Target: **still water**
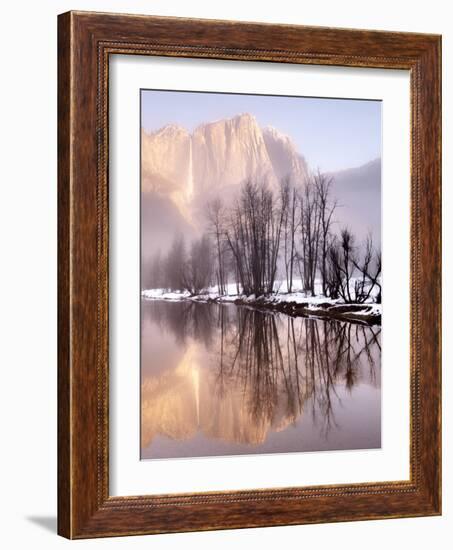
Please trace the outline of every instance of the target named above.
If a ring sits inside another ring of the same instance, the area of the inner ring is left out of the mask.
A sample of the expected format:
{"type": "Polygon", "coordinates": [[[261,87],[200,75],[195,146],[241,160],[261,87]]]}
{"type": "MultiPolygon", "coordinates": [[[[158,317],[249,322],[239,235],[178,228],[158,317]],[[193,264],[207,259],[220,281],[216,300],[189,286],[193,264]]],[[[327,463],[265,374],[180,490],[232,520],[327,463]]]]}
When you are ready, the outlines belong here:
{"type": "Polygon", "coordinates": [[[145,459],[353,449],[379,448],[381,444],[380,328],[342,322],[292,317],[229,304],[211,304],[142,300],[141,382],[141,457],[145,459]]]}

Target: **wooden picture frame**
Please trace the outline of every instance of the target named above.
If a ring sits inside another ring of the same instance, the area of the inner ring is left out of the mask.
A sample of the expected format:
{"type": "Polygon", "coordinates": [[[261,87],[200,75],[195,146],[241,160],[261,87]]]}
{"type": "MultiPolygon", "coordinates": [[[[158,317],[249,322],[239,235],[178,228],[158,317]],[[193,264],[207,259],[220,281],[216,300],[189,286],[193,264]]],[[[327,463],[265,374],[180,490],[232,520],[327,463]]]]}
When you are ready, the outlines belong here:
{"type": "Polygon", "coordinates": [[[326,28],[80,12],[60,14],[58,22],[58,332],[58,533],[68,538],[80,538],[281,525],[436,515],[441,513],[441,72],[441,38],[435,35],[326,28]],[[411,120],[411,178],[410,371],[410,480],[342,485],[148,496],[116,497],[109,496],[109,336],[109,259],[108,114],[109,58],[111,54],[205,58],[410,70],[411,120]]]}

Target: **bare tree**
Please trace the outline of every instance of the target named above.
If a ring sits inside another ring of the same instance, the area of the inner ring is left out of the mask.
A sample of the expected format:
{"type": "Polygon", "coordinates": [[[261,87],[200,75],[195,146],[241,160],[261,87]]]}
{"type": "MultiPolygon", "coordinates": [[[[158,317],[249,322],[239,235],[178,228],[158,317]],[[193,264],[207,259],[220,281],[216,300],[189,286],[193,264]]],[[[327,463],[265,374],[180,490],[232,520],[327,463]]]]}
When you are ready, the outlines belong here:
{"type": "Polygon", "coordinates": [[[252,283],[250,273],[248,253],[246,256],[247,248],[247,237],[245,229],[245,220],[239,199],[231,210],[229,214],[228,226],[226,232],[226,238],[234,260],[236,281],[240,283],[243,292],[247,295],[252,294],[252,283]]]}
{"type": "Polygon", "coordinates": [[[381,299],[381,285],[380,281],[381,269],[381,252],[375,252],[371,235],[368,236],[363,247],[363,254],[360,259],[354,237],[348,229],[343,229],[339,240],[334,240],[329,248],[327,273],[328,273],[327,285],[329,289],[331,297],[340,297],[347,303],[363,303],[369,300],[375,287],[379,288],[375,300],[380,303],[381,299]],[[357,277],[352,276],[357,273],[357,277]]]}
{"type": "MultiPolygon", "coordinates": [[[[247,180],[241,186],[239,195],[231,207],[225,207],[219,199],[210,202],[207,206],[209,232],[212,237],[216,265],[213,273],[221,294],[226,292],[227,272],[234,273],[238,294],[241,286],[243,294],[258,296],[274,293],[280,257],[284,268],[288,293],[293,291],[294,270],[298,268],[305,291],[315,295],[316,278],[320,273],[322,282],[322,293],[333,298],[341,297],[349,303],[353,300],[349,284],[355,267],[353,236],[347,229],[343,231],[339,241],[332,234],[333,216],[338,204],[331,196],[333,179],[318,171],[299,189],[287,178],[283,179],[277,197],[269,187],[261,182],[247,180]],[[301,242],[297,243],[298,234],[301,242]]],[[[365,277],[368,281],[372,275],[369,269],[365,277]]],[[[377,276],[373,285],[379,284],[377,276]]]]}
{"type": "Polygon", "coordinates": [[[173,290],[181,290],[183,286],[182,278],[185,261],[185,248],[183,236],[179,234],[177,234],[174,239],[165,261],[164,271],[165,273],[165,280],[166,284],[164,286],[173,290]]]}
{"type": "Polygon", "coordinates": [[[380,281],[381,269],[381,251],[375,252],[374,250],[372,237],[369,233],[365,243],[363,257],[361,261],[354,259],[353,262],[355,267],[360,274],[360,278],[355,281],[355,293],[356,301],[360,303],[366,302],[370,297],[375,287],[378,286],[378,292],[376,296],[376,301],[381,304],[382,290],[380,281]]]}
{"type": "Polygon", "coordinates": [[[354,242],[354,238],[352,234],[347,228],[342,228],[339,241],[335,240],[331,243],[328,254],[329,264],[329,277],[328,286],[347,303],[353,303],[354,299],[351,293],[351,281],[354,270],[354,263],[355,259],[354,255],[355,249],[354,242]]]}
{"type": "Polygon", "coordinates": [[[269,294],[273,293],[277,274],[277,268],[283,223],[284,214],[282,209],[276,207],[272,192],[268,191],[263,198],[267,209],[266,216],[264,220],[264,225],[267,226],[267,236],[266,240],[267,258],[265,277],[266,293],[269,294]]]}
{"type": "Polygon", "coordinates": [[[216,278],[219,294],[223,295],[226,294],[227,284],[227,250],[225,236],[225,209],[220,199],[217,198],[210,202],[207,207],[207,215],[209,227],[215,245],[217,262],[216,271],[216,278]]]}
{"type": "Polygon", "coordinates": [[[382,288],[380,280],[382,269],[382,259],[381,250],[379,249],[376,254],[376,263],[375,267],[374,276],[368,274],[371,281],[375,283],[378,287],[378,292],[376,296],[376,303],[382,303],[382,288]]]}
{"type": "Polygon", "coordinates": [[[183,288],[189,292],[191,296],[199,294],[210,286],[212,277],[212,249],[209,237],[205,235],[198,240],[194,241],[191,246],[190,252],[182,270],[181,279],[183,288]]]}
{"type": "Polygon", "coordinates": [[[282,209],[278,208],[272,192],[266,185],[260,185],[249,180],[244,183],[241,189],[240,195],[230,213],[228,225],[226,229],[226,238],[235,262],[237,276],[240,281],[243,291],[247,295],[255,294],[257,296],[272,293],[274,288],[277,272],[277,268],[284,214],[282,209]]]}
{"type": "Polygon", "coordinates": [[[303,286],[305,291],[315,295],[315,282],[318,263],[318,258],[320,234],[320,211],[313,179],[311,179],[305,186],[300,196],[300,228],[302,248],[299,258],[299,269],[303,282],[303,286]]]}
{"type": "Polygon", "coordinates": [[[316,192],[316,199],[318,206],[320,220],[320,271],[322,282],[322,292],[324,296],[328,296],[328,285],[327,260],[329,245],[332,238],[331,233],[332,217],[337,206],[337,202],[331,200],[331,189],[333,182],[333,178],[325,175],[318,171],[313,177],[313,181],[316,192]]]}
{"type": "Polygon", "coordinates": [[[283,214],[283,242],[284,262],[287,286],[287,292],[292,293],[294,268],[297,257],[297,251],[295,243],[297,231],[300,223],[300,217],[297,216],[298,206],[297,190],[290,182],[289,178],[285,178],[281,183],[280,194],[280,204],[283,214]]]}
{"type": "Polygon", "coordinates": [[[340,287],[342,278],[341,273],[338,267],[340,261],[339,254],[339,245],[336,237],[335,236],[330,240],[327,252],[326,265],[326,289],[329,297],[333,299],[338,299],[340,296],[340,287]]]}

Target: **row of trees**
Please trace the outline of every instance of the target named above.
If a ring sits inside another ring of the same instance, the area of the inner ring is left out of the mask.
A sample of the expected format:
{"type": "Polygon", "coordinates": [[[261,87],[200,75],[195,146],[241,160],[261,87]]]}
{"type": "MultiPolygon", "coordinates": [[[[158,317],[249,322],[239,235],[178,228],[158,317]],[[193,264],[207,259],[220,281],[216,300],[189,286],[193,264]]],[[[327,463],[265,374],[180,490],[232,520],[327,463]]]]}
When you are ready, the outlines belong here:
{"type": "Polygon", "coordinates": [[[214,267],[212,242],[209,235],[204,235],[200,239],[193,241],[188,251],[182,236],[177,234],[167,255],[164,258],[159,250],[151,260],[151,268],[149,272],[144,274],[145,278],[144,283],[148,288],[163,288],[175,291],[187,290],[192,295],[197,295],[213,284],[213,273],[214,267]]]}
{"type": "Polygon", "coordinates": [[[176,237],[166,257],[156,254],[146,283],[153,288],[169,288],[173,290],[187,290],[194,296],[213,284],[217,285],[220,294],[227,294],[229,280],[236,283],[238,293],[257,296],[268,295],[277,290],[280,275],[285,278],[288,292],[293,292],[295,277],[300,277],[304,291],[314,296],[317,291],[328,297],[341,298],[346,302],[364,302],[374,295],[381,300],[381,255],[374,248],[371,235],[361,247],[347,228],[339,230],[335,226],[334,215],[338,206],[332,195],[332,179],[318,171],[304,186],[293,185],[287,178],[283,180],[277,193],[265,185],[248,180],[242,186],[238,197],[232,206],[227,206],[218,198],[207,205],[207,232],[187,249],[181,236],[176,237]],[[315,288],[318,277],[322,288],[315,288]]]}

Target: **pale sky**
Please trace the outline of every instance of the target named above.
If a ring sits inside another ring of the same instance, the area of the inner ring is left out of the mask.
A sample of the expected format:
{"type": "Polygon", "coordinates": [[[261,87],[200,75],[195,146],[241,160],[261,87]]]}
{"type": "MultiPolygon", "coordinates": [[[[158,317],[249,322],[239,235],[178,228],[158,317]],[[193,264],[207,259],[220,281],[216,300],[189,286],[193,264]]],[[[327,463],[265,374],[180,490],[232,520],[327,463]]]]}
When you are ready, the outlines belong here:
{"type": "Polygon", "coordinates": [[[335,171],[362,165],[381,156],[381,101],[258,95],[142,90],[141,96],[142,114],[142,127],[148,132],[155,131],[168,124],[179,124],[191,132],[200,124],[234,116],[246,112],[255,116],[260,126],[272,126],[290,137],[298,150],[306,159],[311,169],[325,171],[335,171]]]}

